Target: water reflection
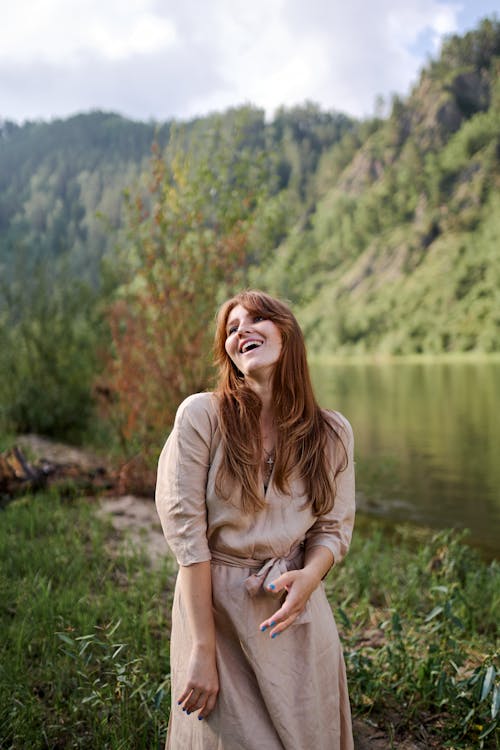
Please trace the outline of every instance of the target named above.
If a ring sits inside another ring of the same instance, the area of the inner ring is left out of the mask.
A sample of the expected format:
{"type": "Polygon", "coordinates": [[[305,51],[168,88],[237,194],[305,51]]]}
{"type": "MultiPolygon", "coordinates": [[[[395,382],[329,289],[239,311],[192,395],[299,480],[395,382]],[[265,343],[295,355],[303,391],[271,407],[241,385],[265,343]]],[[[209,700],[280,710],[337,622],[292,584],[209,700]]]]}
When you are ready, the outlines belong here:
{"type": "Polygon", "coordinates": [[[479,362],[446,363],[316,364],[313,368],[313,377],[320,402],[326,406],[338,409],[347,415],[355,429],[359,507],[367,512],[399,520],[407,520],[437,528],[450,526],[470,529],[472,542],[500,557],[500,362],[479,362]]]}

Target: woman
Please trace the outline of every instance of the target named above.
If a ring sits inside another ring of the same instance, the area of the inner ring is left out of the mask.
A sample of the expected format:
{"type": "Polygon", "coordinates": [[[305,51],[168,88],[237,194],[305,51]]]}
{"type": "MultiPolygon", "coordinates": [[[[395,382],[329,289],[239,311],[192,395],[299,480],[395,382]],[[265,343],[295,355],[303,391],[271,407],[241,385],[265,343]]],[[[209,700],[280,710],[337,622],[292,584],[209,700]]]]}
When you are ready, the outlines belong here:
{"type": "Polygon", "coordinates": [[[194,394],[180,405],[172,432],[160,456],[156,501],[165,536],[180,565],[173,605],[171,644],[172,708],[167,741],[169,750],[352,750],[353,744],[344,662],[335,624],[321,581],[332,566],[344,557],[350,542],[354,518],[353,440],[350,425],[340,414],[320,410],[313,396],[302,332],[286,304],[259,291],[246,291],[227,301],[218,313],[215,347],[219,376],[217,392],[194,394]]]}

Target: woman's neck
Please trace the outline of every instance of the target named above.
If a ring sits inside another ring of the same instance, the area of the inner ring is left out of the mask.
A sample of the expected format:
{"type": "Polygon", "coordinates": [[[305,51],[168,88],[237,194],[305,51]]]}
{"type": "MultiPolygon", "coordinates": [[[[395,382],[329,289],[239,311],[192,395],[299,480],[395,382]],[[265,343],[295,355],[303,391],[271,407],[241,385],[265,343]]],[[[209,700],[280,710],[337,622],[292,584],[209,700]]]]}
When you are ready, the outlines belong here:
{"type": "Polygon", "coordinates": [[[272,418],[273,409],[272,408],[272,384],[268,380],[264,381],[260,381],[255,379],[246,378],[246,385],[258,395],[262,405],[261,420],[263,415],[272,418]]]}
{"type": "Polygon", "coordinates": [[[272,386],[269,382],[264,383],[257,381],[247,382],[248,386],[258,395],[262,405],[260,416],[260,425],[263,436],[270,435],[273,433],[274,427],[274,414],[272,396],[272,386]]]}

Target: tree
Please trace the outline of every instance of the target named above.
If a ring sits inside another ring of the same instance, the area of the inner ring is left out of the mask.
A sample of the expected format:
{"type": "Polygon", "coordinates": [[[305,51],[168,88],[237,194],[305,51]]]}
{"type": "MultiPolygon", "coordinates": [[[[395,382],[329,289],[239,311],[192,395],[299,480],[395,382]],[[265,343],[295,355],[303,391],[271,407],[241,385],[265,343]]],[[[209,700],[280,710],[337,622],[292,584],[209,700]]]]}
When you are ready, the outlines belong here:
{"type": "MultiPolygon", "coordinates": [[[[190,393],[206,389],[212,377],[211,356],[214,312],[224,296],[235,291],[241,282],[249,244],[249,232],[259,193],[258,170],[245,152],[227,148],[217,135],[219,158],[208,148],[194,160],[174,143],[163,157],[157,147],[153,154],[147,194],[129,197],[128,208],[127,243],[122,250],[124,279],[108,314],[112,340],[112,351],[106,358],[105,373],[99,384],[106,410],[118,433],[125,454],[138,453],[151,462],[156,457],[181,400],[190,393]]],[[[212,135],[205,134],[210,146],[212,135]]]]}

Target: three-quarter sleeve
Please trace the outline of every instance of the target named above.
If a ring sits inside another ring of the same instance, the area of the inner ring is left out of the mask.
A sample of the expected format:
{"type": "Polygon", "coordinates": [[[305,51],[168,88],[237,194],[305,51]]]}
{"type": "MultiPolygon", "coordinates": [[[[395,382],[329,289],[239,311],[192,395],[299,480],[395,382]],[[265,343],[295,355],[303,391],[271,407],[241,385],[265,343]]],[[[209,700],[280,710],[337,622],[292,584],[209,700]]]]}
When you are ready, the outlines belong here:
{"type": "Polygon", "coordinates": [[[212,394],[195,394],[184,401],[178,409],[173,429],[162,451],[159,459],[156,490],[156,507],[167,542],[179,565],[188,566],[195,563],[209,561],[211,557],[207,539],[206,485],[210,461],[211,425],[208,404],[212,394]]]}
{"type": "Polygon", "coordinates": [[[337,413],[337,427],[340,420],[341,430],[341,435],[347,454],[347,467],[338,473],[335,480],[336,491],[334,504],[331,511],[319,517],[307,532],[305,544],[307,551],[316,546],[325,546],[332,552],[335,564],[341,561],[347,553],[350,545],[354,523],[355,513],[354,443],[352,427],[346,418],[337,413]]]}

